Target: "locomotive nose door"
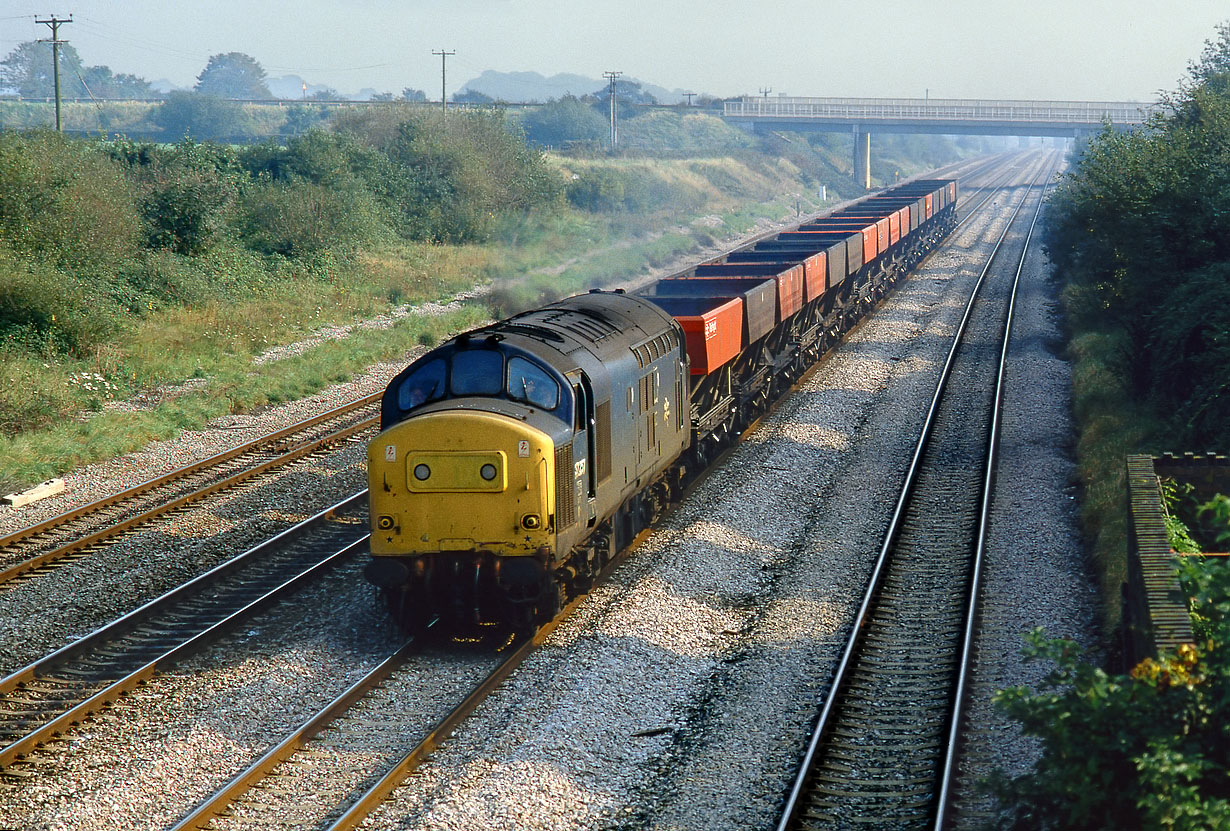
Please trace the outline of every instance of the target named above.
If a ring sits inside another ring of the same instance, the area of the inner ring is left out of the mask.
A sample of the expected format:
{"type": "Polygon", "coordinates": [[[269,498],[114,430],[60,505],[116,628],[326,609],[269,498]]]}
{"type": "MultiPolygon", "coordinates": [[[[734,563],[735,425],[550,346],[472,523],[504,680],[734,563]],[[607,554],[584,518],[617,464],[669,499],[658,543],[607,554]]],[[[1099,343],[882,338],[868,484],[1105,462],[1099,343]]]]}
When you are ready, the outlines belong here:
{"type": "Polygon", "coordinates": [[[576,485],[578,500],[585,508],[586,523],[592,526],[596,518],[597,472],[595,461],[597,457],[594,396],[588,376],[583,371],[577,375],[569,375],[569,380],[572,384],[576,403],[574,454],[577,465],[576,485]]]}

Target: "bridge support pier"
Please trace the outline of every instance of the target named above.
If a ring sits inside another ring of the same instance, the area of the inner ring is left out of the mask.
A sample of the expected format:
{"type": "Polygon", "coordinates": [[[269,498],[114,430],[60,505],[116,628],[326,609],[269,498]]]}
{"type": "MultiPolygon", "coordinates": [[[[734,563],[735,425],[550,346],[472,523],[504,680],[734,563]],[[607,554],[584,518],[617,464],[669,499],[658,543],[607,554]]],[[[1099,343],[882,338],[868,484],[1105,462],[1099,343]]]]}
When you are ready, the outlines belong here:
{"type": "Polygon", "coordinates": [[[870,142],[871,134],[861,130],[857,125],[853,128],[854,142],[854,162],[853,167],[855,183],[859,187],[867,191],[871,187],[870,168],[870,142]]]}

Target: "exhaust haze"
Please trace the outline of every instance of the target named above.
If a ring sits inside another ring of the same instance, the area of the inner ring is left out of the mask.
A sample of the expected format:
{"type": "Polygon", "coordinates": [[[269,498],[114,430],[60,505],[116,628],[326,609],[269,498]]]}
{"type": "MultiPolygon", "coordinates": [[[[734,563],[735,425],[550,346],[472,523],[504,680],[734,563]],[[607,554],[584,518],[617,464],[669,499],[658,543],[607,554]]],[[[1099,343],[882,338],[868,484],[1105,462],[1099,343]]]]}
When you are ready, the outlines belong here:
{"type": "Polygon", "coordinates": [[[663,87],[724,97],[770,90],[769,95],[1149,101],[1161,90],[1173,90],[1229,12],[1224,1],[1080,0],[909,2],[905,0],[737,3],[727,0],[624,1],[616,4],[566,0],[364,0],[360,2],[216,0],[203,6],[145,0],[78,0],[64,4],[10,0],[0,14],[0,53],[7,55],[20,43],[51,36],[34,18],[74,16],[60,31],[88,65],[106,65],[114,71],[190,88],[212,54],[241,51],[260,62],[270,79],[290,75],[348,94],[419,89],[438,101],[441,87],[441,61],[432,50],[456,50],[447,63],[447,86],[450,97],[485,70],[573,73],[600,80],[607,69],[663,87]]]}

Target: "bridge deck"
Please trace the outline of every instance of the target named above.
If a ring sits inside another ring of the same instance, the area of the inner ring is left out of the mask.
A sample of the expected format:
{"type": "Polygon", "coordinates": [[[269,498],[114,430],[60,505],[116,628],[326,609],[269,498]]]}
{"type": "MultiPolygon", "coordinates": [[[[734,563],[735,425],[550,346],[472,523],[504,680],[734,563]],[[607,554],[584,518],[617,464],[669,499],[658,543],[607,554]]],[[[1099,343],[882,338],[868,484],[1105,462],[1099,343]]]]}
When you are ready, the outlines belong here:
{"type": "Polygon", "coordinates": [[[724,103],[724,116],[729,120],[815,128],[856,126],[870,132],[933,132],[948,129],[955,133],[987,128],[1009,133],[1019,129],[1029,134],[1057,134],[1062,131],[1070,135],[1073,129],[1098,129],[1106,121],[1119,128],[1141,125],[1152,112],[1160,110],[1160,104],[1140,102],[1023,101],[960,99],[898,99],[746,97],[740,100],[724,103]]]}

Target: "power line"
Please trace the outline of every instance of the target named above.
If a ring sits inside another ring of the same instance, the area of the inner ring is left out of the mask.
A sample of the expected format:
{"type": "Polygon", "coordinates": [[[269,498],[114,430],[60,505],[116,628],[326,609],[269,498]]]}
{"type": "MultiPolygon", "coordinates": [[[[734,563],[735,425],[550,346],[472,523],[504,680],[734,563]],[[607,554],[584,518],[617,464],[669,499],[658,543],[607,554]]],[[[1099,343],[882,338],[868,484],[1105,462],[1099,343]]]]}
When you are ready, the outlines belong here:
{"type": "MultiPolygon", "coordinates": [[[[146,52],[186,57],[204,61],[213,55],[205,52],[190,51],[168,47],[150,40],[132,36],[104,22],[88,17],[81,17],[74,21],[83,24],[97,39],[124,43],[146,52]]],[[[357,72],[391,67],[396,65],[388,62],[356,66],[285,66],[262,63],[262,68],[274,71],[300,73],[305,72],[357,72]]]]}
{"type": "MultiPolygon", "coordinates": [[[[53,50],[53,69],[55,100],[56,128],[57,132],[62,132],[61,109],[61,90],[59,70],[59,47],[61,43],[67,43],[67,41],[61,41],[58,36],[58,29],[60,25],[73,22],[71,14],[67,19],[60,19],[53,15],[48,19],[35,19],[36,24],[44,24],[50,26],[52,33],[51,43],[53,50]]],[[[38,42],[47,42],[44,38],[38,42]]]]}
{"type": "Polygon", "coordinates": [[[442,111],[447,112],[447,98],[446,94],[445,71],[447,57],[456,54],[455,50],[449,51],[442,50],[437,51],[433,49],[432,54],[440,56],[442,65],[442,111]]]}

